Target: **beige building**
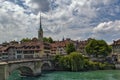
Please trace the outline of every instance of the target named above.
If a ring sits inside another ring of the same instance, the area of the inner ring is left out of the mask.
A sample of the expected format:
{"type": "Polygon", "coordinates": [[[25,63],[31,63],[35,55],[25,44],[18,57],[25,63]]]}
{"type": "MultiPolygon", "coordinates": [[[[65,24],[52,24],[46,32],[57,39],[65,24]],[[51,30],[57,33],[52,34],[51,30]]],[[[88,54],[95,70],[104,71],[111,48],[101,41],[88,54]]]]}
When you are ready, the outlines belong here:
{"type": "Polygon", "coordinates": [[[56,42],[51,44],[51,53],[52,55],[59,54],[63,55],[67,54],[65,50],[66,45],[65,42],[59,41],[56,42]]]}
{"type": "Polygon", "coordinates": [[[88,42],[89,41],[85,40],[83,41],[79,41],[78,44],[77,51],[83,54],[84,56],[86,53],[86,52],[85,48],[88,42]]]}
{"type": "Polygon", "coordinates": [[[67,44],[69,43],[73,43],[75,45],[73,40],[70,39],[70,38],[66,38],[68,39],[60,41],[55,41],[55,42],[51,44],[51,54],[53,55],[57,54],[66,55],[67,53],[65,49],[67,44]]]}
{"type": "Polygon", "coordinates": [[[119,40],[113,41],[112,48],[112,55],[116,55],[117,57],[117,59],[120,63],[120,38],[119,40]]]}

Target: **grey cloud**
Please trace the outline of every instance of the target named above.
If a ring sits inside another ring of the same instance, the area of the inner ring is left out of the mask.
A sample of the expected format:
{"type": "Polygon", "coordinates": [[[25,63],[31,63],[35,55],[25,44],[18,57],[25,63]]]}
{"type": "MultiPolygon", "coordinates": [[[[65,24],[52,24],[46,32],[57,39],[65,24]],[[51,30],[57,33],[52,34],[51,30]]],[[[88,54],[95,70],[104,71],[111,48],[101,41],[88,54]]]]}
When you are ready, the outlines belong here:
{"type": "Polygon", "coordinates": [[[32,0],[28,3],[31,4],[30,8],[31,6],[32,8],[32,4],[36,4],[38,7],[37,8],[33,8],[33,10],[36,14],[37,13],[41,11],[44,12],[48,12],[50,9],[50,4],[48,0],[32,0]]]}

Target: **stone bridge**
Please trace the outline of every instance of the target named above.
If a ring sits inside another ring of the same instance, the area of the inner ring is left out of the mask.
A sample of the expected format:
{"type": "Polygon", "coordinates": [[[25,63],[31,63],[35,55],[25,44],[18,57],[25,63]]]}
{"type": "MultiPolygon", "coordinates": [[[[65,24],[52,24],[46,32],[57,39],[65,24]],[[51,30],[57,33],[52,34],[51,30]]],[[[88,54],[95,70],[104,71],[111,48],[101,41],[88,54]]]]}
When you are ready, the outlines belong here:
{"type": "Polygon", "coordinates": [[[53,68],[53,67],[50,60],[36,59],[31,59],[29,60],[23,60],[9,61],[0,62],[0,80],[7,80],[9,76],[10,76],[13,71],[18,70],[19,70],[21,75],[26,76],[32,76],[30,75],[35,76],[41,75],[42,70],[52,70],[53,68]]]}
{"type": "Polygon", "coordinates": [[[120,61],[117,61],[115,64],[115,68],[120,70],[120,61]]]}

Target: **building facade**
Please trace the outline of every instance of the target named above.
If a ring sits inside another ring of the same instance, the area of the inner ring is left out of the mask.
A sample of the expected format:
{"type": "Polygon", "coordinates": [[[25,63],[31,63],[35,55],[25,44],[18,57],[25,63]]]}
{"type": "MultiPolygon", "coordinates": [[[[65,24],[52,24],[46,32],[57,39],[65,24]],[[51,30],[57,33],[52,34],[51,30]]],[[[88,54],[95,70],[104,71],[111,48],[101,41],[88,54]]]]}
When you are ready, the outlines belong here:
{"type": "Polygon", "coordinates": [[[65,48],[67,44],[68,43],[66,43],[63,41],[56,41],[56,42],[51,44],[51,55],[57,55],[55,54],[66,55],[67,54],[65,48]]]}
{"type": "Polygon", "coordinates": [[[78,44],[77,51],[83,54],[84,55],[86,55],[86,51],[85,48],[88,43],[88,40],[83,40],[85,41],[79,41],[78,44]]]}
{"type": "Polygon", "coordinates": [[[118,58],[116,58],[119,63],[120,61],[120,39],[115,41],[114,39],[112,46],[111,44],[112,48],[112,56],[116,56],[118,58]]]}
{"type": "Polygon", "coordinates": [[[77,52],[85,54],[86,50],[85,52],[85,47],[87,44],[87,42],[85,41],[79,41],[81,42],[72,40],[70,38],[66,38],[68,39],[61,41],[57,41],[51,44],[51,53],[52,55],[57,54],[66,55],[67,54],[66,49],[67,44],[72,43],[73,43],[74,46],[77,51],[77,52]]]}

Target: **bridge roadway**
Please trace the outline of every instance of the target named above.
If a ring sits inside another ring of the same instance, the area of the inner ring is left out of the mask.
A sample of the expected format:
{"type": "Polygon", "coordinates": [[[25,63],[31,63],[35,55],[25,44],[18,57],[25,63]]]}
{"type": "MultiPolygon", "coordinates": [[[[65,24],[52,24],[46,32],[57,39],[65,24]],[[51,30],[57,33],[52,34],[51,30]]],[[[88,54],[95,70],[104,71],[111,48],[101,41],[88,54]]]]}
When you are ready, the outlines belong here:
{"type": "Polygon", "coordinates": [[[38,58],[34,59],[22,59],[12,60],[8,60],[0,61],[0,80],[7,80],[7,79],[14,70],[18,70],[22,73],[20,74],[28,74],[29,72],[29,75],[33,75],[36,76],[41,74],[43,68],[43,70],[52,70],[53,68],[53,66],[51,62],[50,58],[38,58]]]}

